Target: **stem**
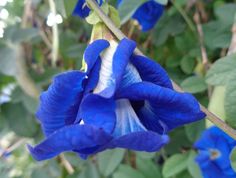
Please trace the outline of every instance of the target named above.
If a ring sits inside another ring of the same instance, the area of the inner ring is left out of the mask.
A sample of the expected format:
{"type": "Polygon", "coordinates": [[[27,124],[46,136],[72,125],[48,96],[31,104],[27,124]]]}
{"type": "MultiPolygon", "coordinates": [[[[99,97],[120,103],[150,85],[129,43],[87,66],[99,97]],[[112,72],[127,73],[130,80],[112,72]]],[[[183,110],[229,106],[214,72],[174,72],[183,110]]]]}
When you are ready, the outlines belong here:
{"type": "MultiPolygon", "coordinates": [[[[52,27],[52,64],[55,68],[58,57],[59,42],[59,38],[58,27],[57,23],[55,22],[52,27]]],[[[48,0],[49,2],[50,9],[54,16],[56,16],[56,6],[54,0],[48,0]]]]}
{"type": "Polygon", "coordinates": [[[172,0],[171,2],[174,6],[179,12],[182,16],[185,21],[188,25],[192,32],[195,32],[195,27],[193,23],[186,13],[182,8],[183,7],[181,7],[176,3],[172,0]]]}
{"type": "MultiPolygon", "coordinates": [[[[121,30],[117,28],[113,22],[100,8],[94,0],[86,0],[89,5],[98,15],[107,26],[119,40],[124,39],[122,38],[127,38],[121,31],[121,30]]],[[[221,129],[230,136],[236,140],[236,130],[235,130],[229,126],[223,121],[218,117],[212,113],[199,103],[200,106],[202,111],[207,115],[207,119],[208,119],[214,124],[221,129]]],[[[176,83],[172,81],[172,83],[174,87],[175,90],[179,92],[183,92],[183,91],[176,83]]],[[[137,47],[135,50],[135,54],[140,55],[144,55],[137,47]]]]}

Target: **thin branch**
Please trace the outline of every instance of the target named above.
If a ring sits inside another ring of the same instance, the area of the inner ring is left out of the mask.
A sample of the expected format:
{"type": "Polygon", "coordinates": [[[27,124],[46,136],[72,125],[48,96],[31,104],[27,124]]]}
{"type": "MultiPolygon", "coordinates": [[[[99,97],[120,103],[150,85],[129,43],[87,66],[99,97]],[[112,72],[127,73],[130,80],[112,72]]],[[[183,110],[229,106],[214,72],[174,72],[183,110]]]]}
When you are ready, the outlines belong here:
{"type": "MultiPolygon", "coordinates": [[[[90,7],[94,10],[107,26],[119,40],[124,39],[122,38],[127,38],[121,31],[121,30],[117,28],[113,22],[100,8],[94,0],[86,0],[90,7]]],[[[236,130],[233,129],[229,126],[223,121],[218,117],[212,113],[203,106],[199,105],[201,106],[201,110],[206,114],[208,119],[214,124],[225,132],[233,138],[236,139],[236,130]]],[[[175,90],[179,92],[183,92],[183,91],[176,83],[172,81],[173,85],[175,90]]],[[[138,55],[145,55],[137,48],[136,47],[135,52],[138,55]]]]}
{"type": "MultiPolygon", "coordinates": [[[[52,57],[52,65],[55,66],[56,66],[56,63],[58,59],[59,42],[59,39],[58,26],[56,22],[55,21],[52,27],[52,55],[51,53],[52,57]]],[[[48,0],[49,2],[50,9],[52,14],[55,16],[56,16],[56,8],[55,1],[53,0],[48,0]]]]}
{"type": "Polygon", "coordinates": [[[65,158],[64,154],[61,154],[59,157],[61,161],[62,164],[70,175],[71,175],[76,171],[74,169],[67,159],[65,158]]]}
{"type": "Polygon", "coordinates": [[[52,45],[49,39],[48,38],[48,37],[44,31],[43,26],[39,18],[36,17],[35,19],[36,23],[40,30],[39,29],[39,33],[43,41],[47,46],[49,49],[52,49],[52,45]]]}
{"type": "Polygon", "coordinates": [[[204,35],[200,19],[200,15],[198,11],[196,11],[194,15],[194,20],[196,24],[198,33],[200,46],[201,50],[202,58],[202,62],[204,66],[206,72],[209,68],[209,63],[207,54],[206,49],[204,43],[204,35]]]}
{"type": "Polygon", "coordinates": [[[19,140],[7,148],[0,152],[0,158],[6,153],[10,153],[21,146],[23,144],[28,140],[25,138],[23,138],[19,140]]]}

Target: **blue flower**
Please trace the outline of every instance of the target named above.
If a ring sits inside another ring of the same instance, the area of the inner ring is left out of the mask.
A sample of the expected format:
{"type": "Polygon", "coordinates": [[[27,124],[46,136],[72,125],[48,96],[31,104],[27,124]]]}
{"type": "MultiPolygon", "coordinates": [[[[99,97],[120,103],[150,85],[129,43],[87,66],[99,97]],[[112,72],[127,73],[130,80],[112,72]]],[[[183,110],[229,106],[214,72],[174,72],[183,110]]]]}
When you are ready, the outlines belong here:
{"type": "Polygon", "coordinates": [[[236,141],[234,140],[218,128],[214,126],[204,131],[200,139],[195,143],[195,147],[199,150],[199,154],[196,158],[197,163],[198,163],[204,177],[205,178],[235,178],[236,174],[233,170],[231,166],[229,156],[230,158],[230,153],[232,150],[235,145],[236,147],[236,141]]]}
{"type": "MultiPolygon", "coordinates": [[[[137,20],[139,23],[141,27],[142,31],[147,31],[153,28],[162,15],[164,11],[164,6],[158,3],[154,0],[150,0],[144,3],[137,9],[133,15],[133,19],[137,20]]],[[[123,0],[118,0],[118,6],[122,1],[123,0]]]]}
{"type": "Polygon", "coordinates": [[[38,111],[36,115],[42,126],[46,139],[33,148],[29,145],[29,149],[35,160],[42,160],[51,158],[65,151],[73,151],[79,154],[83,157],[108,149],[112,149],[118,147],[141,151],[153,152],[158,150],[164,145],[168,143],[169,139],[166,133],[171,130],[181,125],[199,120],[205,116],[200,110],[199,104],[191,94],[185,93],[179,93],[174,91],[170,80],[164,69],[158,64],[144,56],[138,56],[133,54],[136,44],[132,41],[124,38],[119,44],[115,41],[97,40],[90,44],[87,48],[84,54],[84,58],[87,65],[85,72],[77,71],[71,71],[60,74],[54,78],[54,80],[46,92],[43,92],[40,98],[41,102],[38,111]]]}
{"type": "MultiPolygon", "coordinates": [[[[78,0],[78,1],[73,12],[73,15],[78,15],[82,18],[86,18],[89,14],[90,12],[90,8],[87,6],[86,1],[87,0],[78,0]]],[[[103,2],[103,0],[96,0],[99,4],[101,6],[103,2]]]]}

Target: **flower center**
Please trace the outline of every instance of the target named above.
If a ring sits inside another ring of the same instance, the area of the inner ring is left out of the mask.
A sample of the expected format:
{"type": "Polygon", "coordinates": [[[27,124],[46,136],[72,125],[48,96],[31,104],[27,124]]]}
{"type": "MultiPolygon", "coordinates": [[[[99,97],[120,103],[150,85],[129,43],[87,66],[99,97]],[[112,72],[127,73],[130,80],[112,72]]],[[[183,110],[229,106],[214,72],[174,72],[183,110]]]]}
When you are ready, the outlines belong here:
{"type": "Polygon", "coordinates": [[[210,152],[210,159],[213,160],[214,160],[220,157],[221,156],[221,152],[219,150],[215,149],[211,149],[209,150],[210,152]]]}

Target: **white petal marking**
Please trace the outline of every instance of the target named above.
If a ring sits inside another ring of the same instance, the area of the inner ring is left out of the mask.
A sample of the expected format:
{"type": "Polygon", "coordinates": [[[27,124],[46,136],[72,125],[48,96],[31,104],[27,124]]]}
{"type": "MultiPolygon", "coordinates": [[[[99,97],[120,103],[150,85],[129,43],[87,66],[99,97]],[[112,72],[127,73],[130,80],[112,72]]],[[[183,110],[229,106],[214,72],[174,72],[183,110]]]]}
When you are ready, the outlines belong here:
{"type": "Polygon", "coordinates": [[[116,127],[113,134],[115,136],[120,136],[133,132],[141,131],[145,131],[146,129],[141,123],[139,120],[139,119],[131,105],[128,99],[121,99],[116,101],[116,116],[117,120],[116,127]]]}
{"type": "Polygon", "coordinates": [[[99,74],[99,80],[97,85],[95,89],[94,88],[94,93],[99,93],[103,91],[105,89],[110,85],[115,82],[113,78],[111,77],[112,73],[113,56],[117,48],[118,44],[116,41],[111,41],[110,43],[110,47],[106,49],[105,50],[101,55],[102,62],[101,63],[101,68],[99,74]]]}

